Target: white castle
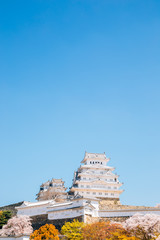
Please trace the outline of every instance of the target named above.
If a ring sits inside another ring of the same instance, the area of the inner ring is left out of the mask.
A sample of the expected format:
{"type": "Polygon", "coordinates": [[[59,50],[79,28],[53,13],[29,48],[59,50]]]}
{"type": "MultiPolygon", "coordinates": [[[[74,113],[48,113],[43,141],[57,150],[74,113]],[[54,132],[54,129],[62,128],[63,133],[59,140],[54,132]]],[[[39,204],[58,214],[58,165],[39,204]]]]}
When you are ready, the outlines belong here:
{"type": "Polygon", "coordinates": [[[91,153],[87,153],[86,151],[84,158],[81,163],[83,164],[78,169],[74,174],[73,184],[71,188],[69,193],[71,194],[78,195],[85,197],[107,198],[112,198],[119,199],[120,194],[124,191],[119,189],[122,185],[123,184],[119,182],[118,177],[120,177],[112,172],[116,169],[107,165],[107,164],[110,159],[106,157],[105,153],[101,154],[91,153]]]}
{"type": "Polygon", "coordinates": [[[114,168],[107,165],[110,159],[106,157],[105,153],[101,154],[97,153],[87,153],[86,151],[84,158],[81,163],[83,163],[74,174],[73,184],[72,185],[69,192],[67,193],[62,179],[53,179],[41,185],[39,193],[37,195],[37,202],[23,202],[22,206],[16,207],[18,215],[29,215],[35,221],[35,225],[43,220],[43,224],[48,222],[53,224],[68,220],[79,219],[85,222],[93,222],[93,221],[113,219],[124,218],[134,215],[136,213],[140,213],[144,214],[148,213],[152,213],[160,215],[160,207],[150,207],[134,206],[122,205],[119,200],[120,194],[124,191],[119,188],[123,185],[118,180],[118,175],[113,173],[114,168]]]}

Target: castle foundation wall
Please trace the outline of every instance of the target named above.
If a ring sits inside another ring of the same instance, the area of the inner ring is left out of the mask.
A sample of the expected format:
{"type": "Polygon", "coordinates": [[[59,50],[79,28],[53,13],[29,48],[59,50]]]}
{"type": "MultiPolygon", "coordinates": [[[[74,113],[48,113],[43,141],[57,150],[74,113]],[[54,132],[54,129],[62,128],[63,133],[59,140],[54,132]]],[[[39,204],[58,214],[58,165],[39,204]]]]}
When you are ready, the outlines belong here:
{"type": "Polygon", "coordinates": [[[73,218],[58,219],[50,220],[48,218],[48,214],[45,214],[43,215],[32,216],[31,218],[32,220],[32,226],[34,230],[38,229],[42,226],[46,224],[51,224],[55,225],[56,228],[60,231],[62,226],[66,223],[64,222],[72,222],[74,219],[79,221],[81,222],[85,221],[84,220],[83,216],[81,216],[73,218]]]}

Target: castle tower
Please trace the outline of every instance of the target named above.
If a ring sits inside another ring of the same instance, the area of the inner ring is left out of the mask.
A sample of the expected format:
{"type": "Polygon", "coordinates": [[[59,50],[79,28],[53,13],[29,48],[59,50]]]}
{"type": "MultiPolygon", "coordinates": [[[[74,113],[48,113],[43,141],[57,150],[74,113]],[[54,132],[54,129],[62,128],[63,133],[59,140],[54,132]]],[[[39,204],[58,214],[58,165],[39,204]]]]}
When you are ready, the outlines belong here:
{"type": "Polygon", "coordinates": [[[48,181],[44,183],[40,186],[40,190],[37,196],[36,200],[40,201],[54,199],[57,201],[62,201],[67,198],[67,196],[66,189],[64,185],[64,181],[61,180],[63,179],[53,179],[50,181],[48,181]]]}
{"type": "Polygon", "coordinates": [[[107,164],[110,159],[106,157],[105,153],[101,154],[91,153],[87,153],[86,151],[84,158],[81,163],[83,163],[82,164],[74,174],[74,177],[72,186],[70,190],[69,194],[78,195],[86,197],[106,198],[119,199],[120,194],[124,191],[119,189],[122,185],[123,184],[119,182],[118,178],[119,176],[113,173],[114,168],[107,165],[107,164]]]}

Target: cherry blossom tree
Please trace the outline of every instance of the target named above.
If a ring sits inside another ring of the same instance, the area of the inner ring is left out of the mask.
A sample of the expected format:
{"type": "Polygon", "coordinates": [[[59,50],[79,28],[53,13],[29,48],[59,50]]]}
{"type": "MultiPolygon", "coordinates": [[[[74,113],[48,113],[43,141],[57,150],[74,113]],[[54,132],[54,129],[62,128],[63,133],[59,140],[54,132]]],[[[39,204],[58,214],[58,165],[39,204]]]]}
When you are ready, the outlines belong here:
{"type": "Polygon", "coordinates": [[[0,236],[3,237],[16,236],[14,237],[25,235],[30,235],[33,231],[33,229],[31,225],[31,221],[30,217],[26,216],[22,215],[24,216],[16,216],[8,220],[7,224],[3,226],[2,230],[0,230],[0,236]]]}
{"type": "Polygon", "coordinates": [[[126,220],[123,224],[123,226],[125,229],[125,230],[129,232],[134,236],[143,240],[145,240],[156,239],[157,237],[160,233],[160,216],[155,214],[148,214],[144,215],[140,214],[135,214],[135,215],[126,220]]]}

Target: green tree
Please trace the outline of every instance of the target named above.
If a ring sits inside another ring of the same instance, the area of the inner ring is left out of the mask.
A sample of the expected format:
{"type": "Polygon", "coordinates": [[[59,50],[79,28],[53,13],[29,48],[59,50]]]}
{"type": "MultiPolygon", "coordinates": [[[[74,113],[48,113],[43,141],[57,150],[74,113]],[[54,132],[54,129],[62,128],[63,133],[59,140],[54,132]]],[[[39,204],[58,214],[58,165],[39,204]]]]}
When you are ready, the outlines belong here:
{"type": "Polygon", "coordinates": [[[84,223],[74,219],[72,222],[66,222],[63,226],[61,230],[61,234],[67,236],[68,240],[81,240],[83,239],[82,234],[82,228],[84,225],[84,223]]]}
{"type": "Polygon", "coordinates": [[[0,211],[0,229],[2,229],[2,226],[6,224],[7,224],[8,220],[12,217],[12,215],[11,211],[3,210],[5,211],[0,211]]]}

